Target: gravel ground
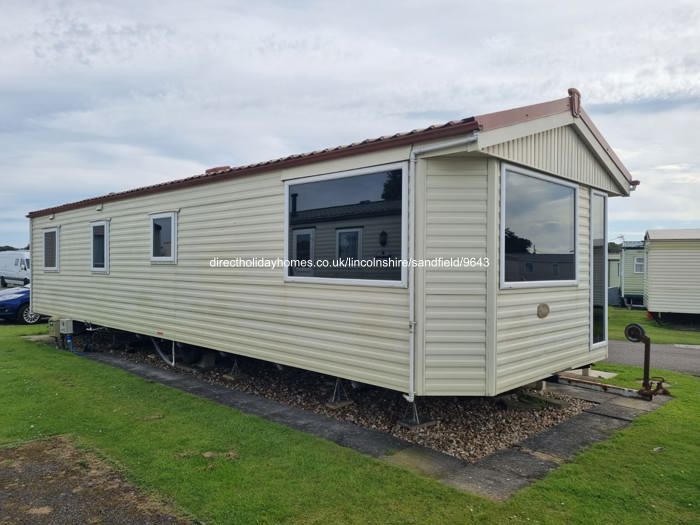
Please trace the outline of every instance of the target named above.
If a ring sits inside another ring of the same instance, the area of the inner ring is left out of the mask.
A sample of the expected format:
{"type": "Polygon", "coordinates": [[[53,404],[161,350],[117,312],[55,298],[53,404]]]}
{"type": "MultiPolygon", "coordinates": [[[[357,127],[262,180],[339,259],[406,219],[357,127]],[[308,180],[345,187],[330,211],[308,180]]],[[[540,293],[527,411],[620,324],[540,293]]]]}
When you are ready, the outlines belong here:
{"type": "MultiPolygon", "coordinates": [[[[271,363],[243,357],[237,359],[239,373],[232,379],[230,374],[233,361],[231,357],[218,357],[216,367],[208,371],[174,368],[179,373],[193,375],[205,381],[253,394],[369,428],[386,432],[409,442],[428,447],[471,462],[504,448],[517,444],[531,436],[556,425],[580,413],[594,404],[583,400],[545,391],[540,398],[532,391],[523,391],[519,396],[479,397],[442,397],[420,398],[418,405],[422,419],[428,418],[436,423],[423,428],[410,429],[399,426],[396,422],[405,417],[408,404],[400,393],[367,385],[358,385],[354,389],[349,382],[345,382],[347,394],[354,403],[334,409],[327,406],[335,385],[335,378],[291,367],[280,369],[271,363]]],[[[122,335],[116,336],[105,334],[92,340],[91,350],[110,352],[130,361],[143,362],[166,369],[174,370],[152,351],[149,340],[134,341],[122,335]]],[[[81,347],[81,338],[76,338],[76,346],[81,347]]]]}

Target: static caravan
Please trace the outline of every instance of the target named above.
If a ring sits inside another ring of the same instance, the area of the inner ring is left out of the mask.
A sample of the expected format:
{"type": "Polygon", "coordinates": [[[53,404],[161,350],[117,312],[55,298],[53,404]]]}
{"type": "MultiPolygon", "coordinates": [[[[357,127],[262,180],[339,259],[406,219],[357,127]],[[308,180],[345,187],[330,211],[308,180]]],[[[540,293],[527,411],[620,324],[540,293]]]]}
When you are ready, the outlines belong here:
{"type": "Polygon", "coordinates": [[[676,229],[672,230],[648,230],[645,236],[646,264],[644,279],[644,304],[648,311],[656,314],[667,313],[690,314],[700,314],[700,229],[676,229]]]}
{"type": "Polygon", "coordinates": [[[243,167],[210,169],[202,175],[30,212],[34,252],[32,306],[36,312],[279,363],[400,391],[412,402],[415,396],[475,396],[494,395],[606,357],[606,247],[607,197],[628,195],[636,183],[582,108],[577,90],[561,99],[243,167]]]}
{"type": "Polygon", "coordinates": [[[621,254],[621,294],[624,303],[630,305],[642,305],[644,293],[644,276],[646,264],[644,241],[624,241],[621,254]]]}
{"type": "Polygon", "coordinates": [[[608,303],[614,305],[621,305],[621,299],[620,288],[621,284],[621,254],[618,252],[614,252],[608,251],[608,303]]]}

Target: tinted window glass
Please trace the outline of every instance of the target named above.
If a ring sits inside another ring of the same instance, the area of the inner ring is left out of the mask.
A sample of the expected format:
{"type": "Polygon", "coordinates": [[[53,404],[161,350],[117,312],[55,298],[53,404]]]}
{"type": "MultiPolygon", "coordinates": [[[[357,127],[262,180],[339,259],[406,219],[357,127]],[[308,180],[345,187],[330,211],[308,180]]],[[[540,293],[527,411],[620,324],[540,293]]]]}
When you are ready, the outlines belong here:
{"type": "Polygon", "coordinates": [[[92,248],[93,246],[92,264],[93,268],[105,268],[105,229],[104,225],[97,225],[92,227],[93,237],[92,248]]]}
{"type": "Polygon", "coordinates": [[[44,267],[49,268],[54,268],[57,266],[56,261],[57,261],[56,240],[56,231],[49,231],[44,233],[44,267]]]}
{"type": "Polygon", "coordinates": [[[575,188],[518,173],[507,171],[505,178],[505,194],[504,249],[505,253],[504,270],[506,282],[575,280],[575,188]]]}
{"type": "Polygon", "coordinates": [[[171,257],[172,253],[172,219],[169,217],[153,218],[153,257],[171,257]]]}
{"type": "Polygon", "coordinates": [[[383,280],[401,280],[400,262],[402,250],[402,170],[390,170],[375,173],[289,185],[289,234],[290,255],[310,255],[313,259],[312,269],[290,267],[289,275],[340,278],[383,280]],[[299,236],[298,230],[313,231],[312,235],[299,236]],[[306,246],[307,242],[314,245],[306,246]]]}

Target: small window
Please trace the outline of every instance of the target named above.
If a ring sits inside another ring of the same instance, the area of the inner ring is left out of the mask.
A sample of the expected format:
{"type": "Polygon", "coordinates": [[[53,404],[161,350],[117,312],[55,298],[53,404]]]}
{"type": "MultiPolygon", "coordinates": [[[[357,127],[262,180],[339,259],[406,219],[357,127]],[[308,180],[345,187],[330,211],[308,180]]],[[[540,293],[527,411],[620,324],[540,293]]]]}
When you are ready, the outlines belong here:
{"type": "Polygon", "coordinates": [[[156,262],[176,262],[177,246],[177,212],[165,212],[151,215],[151,234],[152,242],[151,261],[156,262]]]}
{"type": "Polygon", "coordinates": [[[644,257],[635,257],[634,260],[634,273],[644,273],[645,269],[645,261],[644,257]]]}
{"type": "Polygon", "coordinates": [[[567,285],[575,285],[577,277],[576,263],[577,259],[576,218],[577,186],[563,181],[526,170],[510,167],[504,169],[502,180],[502,206],[501,235],[502,251],[501,288],[567,285]]]}
{"type": "Polygon", "coordinates": [[[44,264],[44,270],[53,271],[59,271],[59,251],[60,247],[59,234],[59,230],[57,227],[44,230],[43,234],[44,248],[43,246],[44,264]]]}
{"type": "Polygon", "coordinates": [[[336,230],[336,255],[338,259],[345,260],[358,260],[362,258],[362,228],[349,228],[336,230]]]}
{"type": "Polygon", "coordinates": [[[98,221],[91,224],[92,238],[92,258],[91,269],[95,272],[108,272],[109,268],[109,222],[105,221],[98,221]]]}
{"type": "Polygon", "coordinates": [[[20,259],[18,258],[17,257],[14,261],[14,266],[19,266],[19,263],[20,259]]]}

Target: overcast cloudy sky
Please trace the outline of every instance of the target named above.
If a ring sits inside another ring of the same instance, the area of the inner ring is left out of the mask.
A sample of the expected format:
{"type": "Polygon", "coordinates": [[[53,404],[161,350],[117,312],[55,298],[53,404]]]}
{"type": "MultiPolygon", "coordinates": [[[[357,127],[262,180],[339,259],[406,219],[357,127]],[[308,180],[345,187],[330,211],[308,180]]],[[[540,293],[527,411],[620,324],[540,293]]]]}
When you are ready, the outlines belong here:
{"type": "Polygon", "coordinates": [[[636,178],[643,182],[632,198],[610,200],[610,235],[639,239],[647,228],[700,226],[700,9],[697,1],[597,1],[577,2],[463,1],[241,2],[218,0],[191,2],[133,0],[44,2],[1,0],[0,39],[0,244],[25,245],[28,237],[25,213],[34,209],[202,172],[206,167],[248,163],[405,130],[434,123],[565,96],[570,85],[581,89],[585,107],[636,178]]]}

